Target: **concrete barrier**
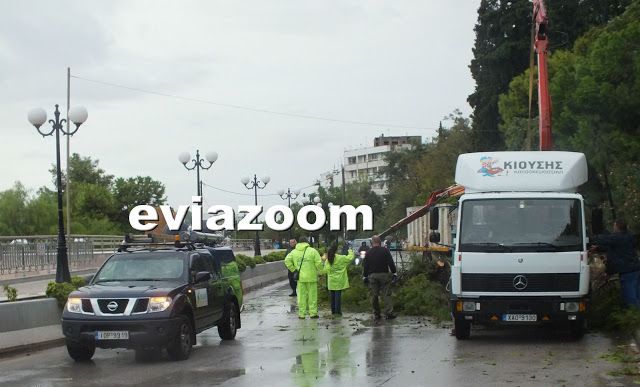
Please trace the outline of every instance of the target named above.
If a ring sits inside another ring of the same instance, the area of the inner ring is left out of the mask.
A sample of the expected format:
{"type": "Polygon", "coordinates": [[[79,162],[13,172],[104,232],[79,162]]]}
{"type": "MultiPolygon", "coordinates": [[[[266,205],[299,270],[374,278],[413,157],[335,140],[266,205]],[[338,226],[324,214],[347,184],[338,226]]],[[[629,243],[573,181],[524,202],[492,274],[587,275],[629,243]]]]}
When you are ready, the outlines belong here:
{"type": "Polygon", "coordinates": [[[60,321],[62,309],[58,306],[56,298],[0,303],[0,353],[6,353],[20,350],[26,347],[30,348],[39,345],[63,343],[64,338],[61,328],[60,321]]]}
{"type": "MultiPolygon", "coordinates": [[[[6,353],[61,344],[64,342],[60,321],[62,311],[55,298],[0,303],[0,353],[6,353]]],[[[287,278],[287,270],[283,260],[259,265],[254,268],[247,267],[246,271],[241,274],[243,288],[246,292],[283,280],[287,278]]]]}
{"type": "Polygon", "coordinates": [[[268,285],[275,282],[283,280],[288,278],[287,269],[283,261],[277,261],[273,262],[269,262],[265,264],[258,265],[254,268],[247,267],[245,272],[241,273],[242,284],[245,291],[250,291],[254,289],[268,285]]]}

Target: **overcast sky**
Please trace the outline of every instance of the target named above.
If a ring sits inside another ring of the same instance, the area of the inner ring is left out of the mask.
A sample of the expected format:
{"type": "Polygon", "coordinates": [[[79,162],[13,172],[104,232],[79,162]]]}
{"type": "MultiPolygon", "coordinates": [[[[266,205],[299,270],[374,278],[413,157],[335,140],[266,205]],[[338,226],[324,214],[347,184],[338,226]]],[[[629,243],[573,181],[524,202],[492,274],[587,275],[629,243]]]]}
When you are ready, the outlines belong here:
{"type": "MultiPolygon", "coordinates": [[[[0,192],[19,181],[34,192],[41,186],[54,187],[48,170],[55,161],[55,137],[42,138],[26,119],[31,107],[43,107],[52,119],[55,103],[66,111],[67,67],[71,68],[71,105],[85,105],[90,118],[71,139],[71,151],[100,161],[100,168],[117,177],[149,176],[164,183],[170,205],[189,205],[196,192],[196,171],[187,171],[178,160],[180,152],[216,151],[220,157],[210,170],[200,172],[205,184],[241,195],[204,187],[205,206],[253,204],[253,194],[239,182],[243,175],[269,175],[272,179],[257,201],[266,207],[286,203],[274,194],[281,188],[310,186],[321,174],[341,164],[344,149],[372,146],[376,135],[419,135],[430,139],[442,118],[458,108],[467,116],[472,112],[465,98],[475,89],[469,68],[475,36],[473,30],[480,0],[350,1],[66,1],[4,0],[0,14],[0,120],[1,140],[0,192]],[[323,119],[304,118],[291,115],[313,116],[323,119]]],[[[62,150],[66,158],[66,138],[62,150]]]]}

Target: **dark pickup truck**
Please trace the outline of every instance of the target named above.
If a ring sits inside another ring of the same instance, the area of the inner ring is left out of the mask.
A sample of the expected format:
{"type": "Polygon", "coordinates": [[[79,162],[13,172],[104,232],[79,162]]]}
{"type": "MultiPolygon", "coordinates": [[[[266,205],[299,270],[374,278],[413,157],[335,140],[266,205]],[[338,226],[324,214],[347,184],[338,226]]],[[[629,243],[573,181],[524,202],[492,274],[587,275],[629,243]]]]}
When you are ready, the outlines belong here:
{"type": "Polygon", "coordinates": [[[66,338],[68,353],[76,361],[91,360],[96,348],[124,348],[136,350],[136,357],[145,356],[165,347],[170,357],[175,360],[187,360],[196,341],[196,334],[217,325],[221,340],[233,340],[240,325],[240,313],[242,309],[242,286],[234,253],[228,248],[215,248],[189,243],[172,245],[122,248],[106,261],[88,284],[71,293],[62,315],[62,329],[66,338]]]}

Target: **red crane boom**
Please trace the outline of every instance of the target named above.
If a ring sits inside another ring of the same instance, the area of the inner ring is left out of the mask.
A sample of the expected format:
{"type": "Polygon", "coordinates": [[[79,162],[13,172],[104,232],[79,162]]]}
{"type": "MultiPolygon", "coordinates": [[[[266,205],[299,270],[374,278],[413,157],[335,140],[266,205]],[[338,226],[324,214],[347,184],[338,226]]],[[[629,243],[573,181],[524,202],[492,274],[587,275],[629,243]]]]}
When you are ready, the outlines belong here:
{"type": "Polygon", "coordinates": [[[547,33],[548,21],[546,11],[543,0],[534,0],[534,19],[536,24],[535,29],[535,42],[534,44],[537,55],[538,65],[538,94],[539,116],[540,151],[553,151],[553,140],[551,132],[552,105],[549,90],[547,60],[548,42],[547,33]]]}

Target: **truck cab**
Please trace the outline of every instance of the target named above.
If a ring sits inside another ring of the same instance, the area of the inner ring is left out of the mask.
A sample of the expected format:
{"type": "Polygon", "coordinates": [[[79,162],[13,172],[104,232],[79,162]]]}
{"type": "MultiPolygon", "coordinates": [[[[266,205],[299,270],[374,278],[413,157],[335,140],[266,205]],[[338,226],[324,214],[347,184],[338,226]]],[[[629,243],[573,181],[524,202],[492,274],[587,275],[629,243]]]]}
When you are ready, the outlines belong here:
{"type": "Polygon", "coordinates": [[[552,152],[493,152],[464,154],[459,156],[456,171],[456,183],[465,187],[465,194],[460,197],[451,275],[450,307],[455,323],[455,334],[458,339],[469,339],[471,324],[505,324],[554,323],[567,327],[572,337],[583,337],[590,279],[587,258],[587,241],[585,228],[584,201],[576,189],[587,181],[587,168],[585,156],[580,153],[552,152]]]}

